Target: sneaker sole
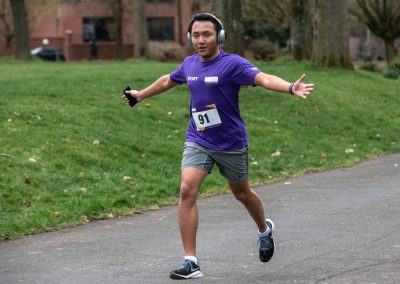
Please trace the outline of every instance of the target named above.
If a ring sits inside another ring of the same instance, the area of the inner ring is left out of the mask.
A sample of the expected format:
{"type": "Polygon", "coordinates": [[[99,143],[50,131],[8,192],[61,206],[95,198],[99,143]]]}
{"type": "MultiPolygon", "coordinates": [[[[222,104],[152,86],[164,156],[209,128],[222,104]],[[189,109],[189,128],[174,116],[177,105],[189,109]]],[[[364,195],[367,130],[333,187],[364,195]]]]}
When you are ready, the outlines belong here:
{"type": "Polygon", "coordinates": [[[203,275],[201,271],[196,271],[188,275],[181,275],[173,273],[170,274],[170,278],[175,280],[190,279],[194,279],[203,277],[203,275]]]}

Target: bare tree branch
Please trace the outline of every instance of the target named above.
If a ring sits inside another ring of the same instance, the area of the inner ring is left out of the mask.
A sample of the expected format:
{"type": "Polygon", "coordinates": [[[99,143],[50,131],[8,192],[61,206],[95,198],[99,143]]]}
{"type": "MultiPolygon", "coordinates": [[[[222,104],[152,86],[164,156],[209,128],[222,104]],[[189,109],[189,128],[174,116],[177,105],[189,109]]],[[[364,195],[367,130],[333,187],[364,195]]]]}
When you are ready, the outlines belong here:
{"type": "Polygon", "coordinates": [[[394,45],[394,40],[400,36],[400,4],[398,0],[357,0],[358,7],[361,11],[351,10],[354,15],[370,29],[372,33],[381,38],[385,44],[386,56],[389,63],[396,55],[396,49],[394,45]]]}

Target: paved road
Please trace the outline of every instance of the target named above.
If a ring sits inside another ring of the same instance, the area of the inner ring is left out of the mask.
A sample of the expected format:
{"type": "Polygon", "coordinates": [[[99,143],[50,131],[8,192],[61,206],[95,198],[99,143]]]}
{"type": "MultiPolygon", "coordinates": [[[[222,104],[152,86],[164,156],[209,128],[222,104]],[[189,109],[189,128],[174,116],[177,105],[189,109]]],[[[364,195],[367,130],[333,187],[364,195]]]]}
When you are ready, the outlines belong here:
{"type": "MultiPolygon", "coordinates": [[[[202,199],[199,203],[200,219],[198,251],[204,277],[193,281],[199,283],[400,283],[400,153],[380,158],[349,168],[314,174],[257,188],[265,203],[267,214],[275,221],[277,228],[275,236],[278,251],[270,262],[265,264],[258,261],[255,227],[241,205],[230,195],[202,199]]],[[[176,266],[181,256],[181,246],[177,224],[177,208],[173,206],[133,217],[95,222],[79,227],[43,234],[5,243],[0,246],[0,283],[174,283],[168,277],[169,271],[176,266]]]]}

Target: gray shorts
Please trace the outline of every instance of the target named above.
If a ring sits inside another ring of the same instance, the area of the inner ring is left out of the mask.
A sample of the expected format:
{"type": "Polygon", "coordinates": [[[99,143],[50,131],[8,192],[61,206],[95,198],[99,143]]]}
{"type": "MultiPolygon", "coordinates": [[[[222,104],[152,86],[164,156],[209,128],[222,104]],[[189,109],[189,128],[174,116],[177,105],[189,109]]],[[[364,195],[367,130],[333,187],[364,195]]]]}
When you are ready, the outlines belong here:
{"type": "Polygon", "coordinates": [[[248,147],[232,151],[216,151],[208,149],[194,142],[185,142],[183,149],[183,155],[181,168],[189,167],[193,167],[201,169],[211,173],[214,163],[218,165],[221,175],[231,181],[244,181],[248,176],[248,147]]]}

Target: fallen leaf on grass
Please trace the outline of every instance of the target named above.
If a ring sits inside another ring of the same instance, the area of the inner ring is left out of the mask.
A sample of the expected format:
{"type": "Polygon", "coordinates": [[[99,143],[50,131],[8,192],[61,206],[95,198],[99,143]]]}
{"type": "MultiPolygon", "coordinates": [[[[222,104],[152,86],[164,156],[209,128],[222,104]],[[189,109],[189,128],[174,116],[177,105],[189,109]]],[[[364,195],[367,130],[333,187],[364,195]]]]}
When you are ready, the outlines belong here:
{"type": "Polygon", "coordinates": [[[281,153],[278,149],[277,151],[270,155],[273,157],[278,157],[282,154],[281,153]]]}
{"type": "Polygon", "coordinates": [[[90,220],[86,215],[82,215],[84,216],[81,216],[81,220],[86,223],[89,223],[90,221],[90,220]]]}
{"type": "Polygon", "coordinates": [[[128,184],[134,184],[135,182],[132,178],[128,176],[124,176],[123,179],[123,180],[127,181],[128,184]]]}

